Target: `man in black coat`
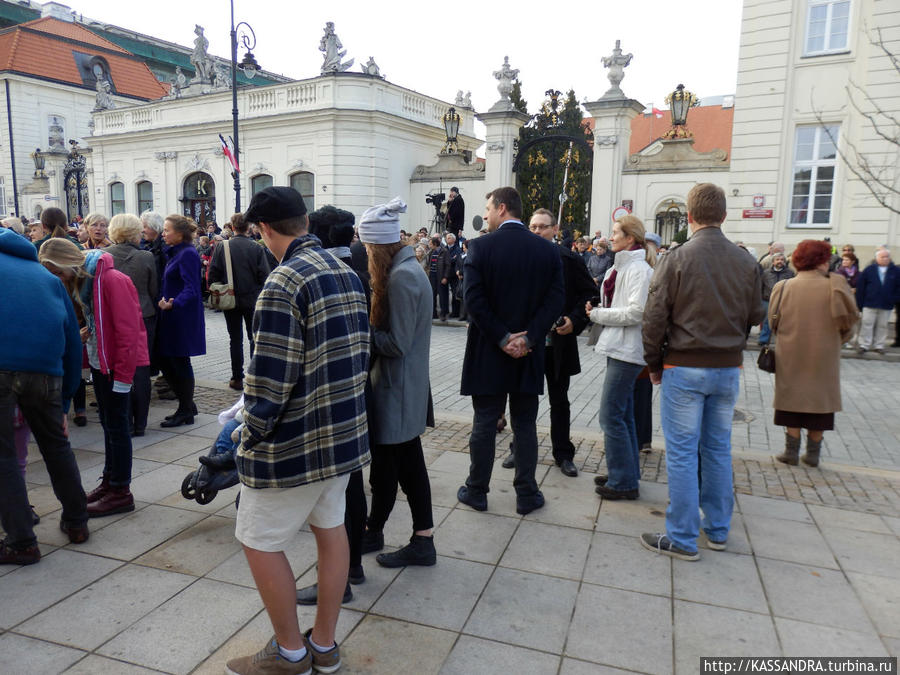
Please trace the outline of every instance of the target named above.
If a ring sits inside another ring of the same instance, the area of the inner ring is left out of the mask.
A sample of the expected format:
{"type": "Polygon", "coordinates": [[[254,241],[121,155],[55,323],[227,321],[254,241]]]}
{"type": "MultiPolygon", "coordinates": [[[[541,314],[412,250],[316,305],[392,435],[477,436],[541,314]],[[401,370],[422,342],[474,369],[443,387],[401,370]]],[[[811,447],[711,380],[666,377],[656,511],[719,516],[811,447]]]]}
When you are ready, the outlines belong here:
{"type": "MultiPolygon", "coordinates": [[[[580,373],[580,362],[576,338],[590,322],[584,310],[585,304],[598,292],[584,262],[578,254],[562,246],[556,246],[562,261],[565,293],[564,311],[548,334],[544,369],[550,406],[552,451],[556,464],[564,475],[575,477],[578,473],[574,461],[575,448],[570,439],[570,407],[568,391],[571,376],[580,373]]],[[[532,232],[551,242],[558,236],[559,226],[551,210],[541,208],[536,210],[531,217],[529,228],[532,232]]],[[[509,456],[503,462],[503,468],[513,468],[515,451],[511,444],[509,456]]]]}
{"type": "Polygon", "coordinates": [[[446,228],[448,232],[452,232],[458,239],[459,233],[464,228],[465,212],[465,206],[464,201],[459,192],[459,188],[454,186],[450,189],[448,197],[446,220],[446,228]]]}
{"type": "MultiPolygon", "coordinates": [[[[252,323],[255,304],[260,292],[271,269],[264,248],[248,237],[249,225],[239,213],[232,218],[232,227],[235,235],[227,241],[231,260],[232,274],[232,281],[235,297],[235,308],[223,311],[229,336],[232,379],[228,382],[231,388],[239,391],[243,390],[243,369],[244,365],[242,323],[244,324],[250,344],[250,355],[252,359],[255,347],[252,335],[252,323]]],[[[225,242],[221,242],[215,247],[210,265],[208,279],[210,284],[227,282],[227,268],[225,254],[225,242]]]]}
{"type": "Polygon", "coordinates": [[[474,413],[470,444],[470,469],[466,484],[458,490],[458,500],[480,511],[487,510],[487,494],[494,461],[497,421],[504,412],[508,396],[516,448],[514,485],[517,497],[517,512],[523,515],[543,506],[544,500],[535,480],[537,457],[536,421],[539,395],[543,393],[545,345],[548,332],[563,310],[564,290],[560,256],[553,244],[531,234],[521,221],[522,200],[514,188],[503,187],[488,193],[484,218],[489,234],[471,241],[464,265],[464,296],[470,319],[462,376],[461,393],[472,397],[474,413]]]}

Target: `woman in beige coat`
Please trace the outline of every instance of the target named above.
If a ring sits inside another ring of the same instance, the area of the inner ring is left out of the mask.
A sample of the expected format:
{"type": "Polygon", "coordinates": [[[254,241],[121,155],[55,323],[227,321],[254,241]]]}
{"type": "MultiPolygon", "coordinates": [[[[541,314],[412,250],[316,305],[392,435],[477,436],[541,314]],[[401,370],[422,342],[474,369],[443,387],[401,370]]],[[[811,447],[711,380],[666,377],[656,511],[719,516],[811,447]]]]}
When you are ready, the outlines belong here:
{"type": "Polygon", "coordinates": [[[786,426],[785,451],[775,457],[778,461],[792,465],[798,465],[802,429],[807,429],[807,448],[802,460],[807,466],[818,466],[823,433],[834,428],[834,412],[841,410],[840,375],[840,350],[859,316],[852,293],[844,277],[827,273],[831,255],[829,245],[825,241],[803,240],[792,254],[792,262],[797,272],[796,277],[776,284],[771,295],[769,307],[769,323],[777,339],[777,352],[775,382],[775,425],[786,426]]]}

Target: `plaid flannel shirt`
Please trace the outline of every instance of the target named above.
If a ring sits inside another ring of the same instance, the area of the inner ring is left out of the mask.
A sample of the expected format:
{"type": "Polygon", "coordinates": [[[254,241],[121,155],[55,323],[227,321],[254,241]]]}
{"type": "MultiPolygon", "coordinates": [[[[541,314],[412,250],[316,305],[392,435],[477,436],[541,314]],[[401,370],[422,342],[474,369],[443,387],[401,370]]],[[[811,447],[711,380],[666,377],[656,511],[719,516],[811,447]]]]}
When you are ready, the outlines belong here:
{"type": "Polygon", "coordinates": [[[244,384],[245,403],[244,412],[245,425],[237,455],[237,467],[241,482],[251,488],[291,487],[328,479],[364,467],[370,460],[364,392],[369,360],[369,327],[364,289],[356,273],[322,248],[319,239],[307,234],[291,243],[281,264],[271,272],[258,299],[253,322],[255,349],[244,384]]]}

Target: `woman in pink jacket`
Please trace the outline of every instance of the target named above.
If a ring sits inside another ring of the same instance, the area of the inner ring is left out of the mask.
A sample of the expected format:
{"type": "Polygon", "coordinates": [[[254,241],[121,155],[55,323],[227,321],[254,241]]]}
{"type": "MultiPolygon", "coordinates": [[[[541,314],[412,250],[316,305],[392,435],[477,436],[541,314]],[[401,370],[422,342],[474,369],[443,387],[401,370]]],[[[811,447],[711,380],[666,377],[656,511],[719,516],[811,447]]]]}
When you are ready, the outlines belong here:
{"type": "Polygon", "coordinates": [[[149,365],[146,332],[135,287],[128,277],[114,269],[113,256],[98,249],[83,251],[67,239],[51,239],[43,245],[39,254],[40,262],[63,282],[71,297],[82,327],[82,339],[85,343],[105,441],[105,462],[101,485],[87,495],[89,517],[105,516],[134,510],[134,500],[130,490],[132,462],[132,448],[128,422],[129,397],[136,367],[149,365]]]}

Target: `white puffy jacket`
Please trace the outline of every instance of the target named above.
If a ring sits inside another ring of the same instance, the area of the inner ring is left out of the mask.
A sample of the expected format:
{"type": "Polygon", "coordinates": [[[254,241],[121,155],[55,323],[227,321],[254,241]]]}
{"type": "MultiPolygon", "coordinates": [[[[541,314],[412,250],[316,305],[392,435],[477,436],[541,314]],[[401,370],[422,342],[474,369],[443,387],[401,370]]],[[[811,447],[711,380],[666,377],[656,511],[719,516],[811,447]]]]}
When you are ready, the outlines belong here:
{"type": "Polygon", "coordinates": [[[616,253],[613,267],[605,274],[604,281],[612,274],[613,270],[618,270],[611,307],[593,308],[590,314],[590,320],[603,327],[595,347],[596,352],[626,362],[642,365],[646,365],[643,354],[642,329],[642,320],[653,270],[646,261],[646,252],[642,249],[631,251],[620,251],[616,253]]]}

